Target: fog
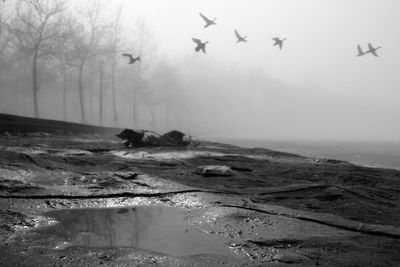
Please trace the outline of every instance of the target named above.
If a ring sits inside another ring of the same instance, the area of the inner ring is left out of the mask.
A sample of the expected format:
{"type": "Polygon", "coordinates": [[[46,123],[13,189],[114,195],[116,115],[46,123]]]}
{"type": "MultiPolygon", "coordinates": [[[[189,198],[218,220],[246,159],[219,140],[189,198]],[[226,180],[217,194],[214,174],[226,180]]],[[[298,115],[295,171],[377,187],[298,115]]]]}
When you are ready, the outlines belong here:
{"type": "Polygon", "coordinates": [[[5,113],[137,129],[148,129],[161,132],[176,129],[201,137],[223,137],[268,139],[347,140],[400,141],[400,79],[398,73],[400,66],[400,15],[400,2],[396,0],[218,0],[178,0],[114,1],[7,0],[0,2],[1,17],[0,54],[0,112],[5,113]],[[380,47],[377,58],[370,53],[357,57],[357,45],[368,51],[368,43],[380,47]],[[194,51],[193,37],[209,42],[206,46],[206,53],[194,51]],[[46,19],[40,13],[62,2],[64,6],[46,19]],[[234,29],[247,36],[248,42],[236,43],[234,29]],[[272,37],[287,38],[281,50],[273,44],[272,37]],[[141,61],[130,64],[122,52],[141,57],[141,61]],[[199,12],[218,23],[206,28],[199,12]],[[35,113],[35,91],[37,96],[37,109],[35,113]],[[35,10],[35,3],[44,8],[35,10]]]}

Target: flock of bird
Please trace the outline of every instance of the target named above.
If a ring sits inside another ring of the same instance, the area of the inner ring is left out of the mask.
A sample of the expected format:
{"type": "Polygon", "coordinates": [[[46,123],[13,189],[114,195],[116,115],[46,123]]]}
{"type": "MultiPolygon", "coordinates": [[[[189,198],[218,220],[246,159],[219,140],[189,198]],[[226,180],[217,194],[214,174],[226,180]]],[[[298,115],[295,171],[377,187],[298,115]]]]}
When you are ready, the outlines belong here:
{"type": "MultiPolygon", "coordinates": [[[[206,53],[206,44],[210,42],[206,41],[208,42],[203,42],[199,39],[195,38],[192,38],[193,42],[197,43],[196,44],[195,50],[196,52],[203,51],[203,53],[206,53]]],[[[213,25],[216,25],[216,21],[215,23],[216,18],[212,19],[212,20],[207,17],[201,13],[199,13],[200,17],[204,20],[206,24],[205,24],[204,28],[206,28],[213,25]]],[[[237,39],[236,43],[243,42],[247,42],[247,36],[242,36],[235,28],[234,33],[237,39]]],[[[275,37],[276,38],[271,39],[275,41],[274,46],[278,45],[281,50],[283,46],[283,42],[287,39],[286,38],[282,39],[275,37]]]]}
{"type": "MultiPolygon", "coordinates": [[[[356,56],[358,57],[363,56],[369,53],[370,53],[376,57],[378,57],[378,55],[376,51],[382,47],[378,47],[374,48],[371,43],[368,43],[368,50],[364,51],[358,43],[357,48],[358,53],[356,56]]],[[[200,39],[194,38],[192,38],[193,42],[197,45],[194,49],[196,52],[203,51],[203,53],[206,53],[206,46],[209,42],[208,41],[204,42],[203,43],[200,39]]],[[[199,13],[200,17],[204,20],[205,23],[204,28],[207,28],[213,25],[214,25],[218,24],[215,22],[216,18],[212,19],[212,20],[207,17],[201,13],[199,13]]],[[[285,38],[281,39],[277,37],[275,37],[271,39],[274,41],[273,46],[279,46],[279,49],[282,49],[284,41],[287,39],[285,38]]],[[[234,33],[237,39],[236,43],[243,42],[247,42],[247,36],[242,36],[235,28],[234,33]]],[[[129,58],[129,60],[128,64],[132,64],[136,62],[136,61],[140,61],[140,57],[133,57],[132,54],[126,53],[125,53],[121,55],[129,58]]]]}
{"type": "Polygon", "coordinates": [[[371,44],[372,43],[368,43],[368,49],[370,49],[364,52],[359,44],[357,47],[358,53],[356,56],[358,56],[356,57],[362,56],[368,53],[370,53],[375,56],[378,57],[378,53],[377,55],[376,50],[380,49],[382,47],[378,47],[374,48],[371,44]]]}

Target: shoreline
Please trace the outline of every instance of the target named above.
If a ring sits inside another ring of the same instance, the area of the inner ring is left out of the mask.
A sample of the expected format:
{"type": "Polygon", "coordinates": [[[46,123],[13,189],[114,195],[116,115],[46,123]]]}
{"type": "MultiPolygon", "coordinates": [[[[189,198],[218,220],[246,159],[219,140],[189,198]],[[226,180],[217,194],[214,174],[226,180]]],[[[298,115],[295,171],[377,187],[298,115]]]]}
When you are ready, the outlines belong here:
{"type": "Polygon", "coordinates": [[[126,148],[113,132],[87,134],[96,128],[85,128],[78,138],[73,134],[37,134],[41,124],[37,123],[33,134],[5,135],[0,136],[0,266],[79,266],[152,265],[175,266],[258,266],[268,264],[307,266],[320,265],[324,266],[351,265],[376,266],[384,262],[386,266],[397,266],[400,261],[400,171],[385,169],[367,168],[336,160],[318,160],[298,155],[261,148],[248,148],[213,142],[200,141],[196,146],[184,146],[126,148]],[[178,245],[187,247],[190,252],[175,255],[161,254],[157,243],[149,247],[139,247],[137,241],[126,243],[126,236],[135,239],[159,218],[171,224],[172,219],[167,216],[150,215],[154,207],[178,208],[187,215],[175,222],[182,228],[170,228],[186,237],[178,245]],[[202,232],[203,246],[216,242],[220,252],[191,255],[197,251],[194,233],[202,232]],[[56,222],[70,228],[68,238],[58,228],[56,222]],[[211,175],[197,171],[205,168],[216,171],[211,175]],[[100,240],[105,247],[94,247],[89,245],[100,240]],[[138,222],[136,217],[139,213],[149,221],[138,222]],[[50,227],[46,234],[41,226],[50,227]],[[224,251],[232,253],[234,257],[227,256],[224,251]],[[49,214],[59,214],[55,218],[49,214]]]}

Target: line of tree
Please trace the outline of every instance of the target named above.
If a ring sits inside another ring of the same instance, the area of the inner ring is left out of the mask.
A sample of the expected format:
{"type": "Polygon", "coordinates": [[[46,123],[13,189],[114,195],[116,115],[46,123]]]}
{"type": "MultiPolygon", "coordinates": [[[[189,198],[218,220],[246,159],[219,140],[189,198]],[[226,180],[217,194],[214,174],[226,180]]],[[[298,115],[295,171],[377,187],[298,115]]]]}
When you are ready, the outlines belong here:
{"type": "Polygon", "coordinates": [[[268,131],[265,114],[285,114],[285,106],[276,103],[287,103],[293,92],[284,93],[284,86],[266,76],[260,71],[224,62],[218,62],[208,55],[199,54],[193,51],[192,42],[189,37],[186,52],[173,60],[162,53],[160,47],[147,24],[138,18],[136,23],[131,23],[132,18],[124,19],[122,2],[101,0],[8,0],[4,2],[0,0],[0,112],[111,126],[162,131],[177,129],[198,135],[205,134],[225,135],[253,127],[258,133],[262,130],[268,131]],[[130,65],[122,53],[130,53],[141,57],[141,61],[130,65]]]}
{"type": "MultiPolygon", "coordinates": [[[[125,29],[121,21],[123,4],[113,5],[104,0],[90,0],[75,2],[68,0],[10,0],[1,4],[0,15],[0,87],[8,87],[16,91],[20,88],[30,88],[31,101],[31,114],[35,117],[39,117],[47,104],[43,95],[50,88],[58,90],[61,100],[58,106],[63,120],[71,120],[71,115],[79,111],[79,121],[86,123],[96,123],[112,125],[121,125],[119,118],[131,122],[132,128],[138,124],[138,97],[141,103],[153,103],[143,98],[154,98],[146,89],[156,83],[155,79],[165,79],[159,75],[164,62],[157,49],[156,43],[144,21],[138,20],[134,29],[125,29]],[[133,51],[143,59],[139,64],[128,65],[120,54],[125,51],[133,51]],[[68,97],[73,91],[75,99],[68,97]],[[18,77],[12,81],[7,77],[18,77]],[[117,98],[122,95],[122,99],[117,98]]],[[[154,111],[149,111],[150,120],[154,119],[154,111]]],[[[72,120],[78,120],[76,115],[72,120]]]]}

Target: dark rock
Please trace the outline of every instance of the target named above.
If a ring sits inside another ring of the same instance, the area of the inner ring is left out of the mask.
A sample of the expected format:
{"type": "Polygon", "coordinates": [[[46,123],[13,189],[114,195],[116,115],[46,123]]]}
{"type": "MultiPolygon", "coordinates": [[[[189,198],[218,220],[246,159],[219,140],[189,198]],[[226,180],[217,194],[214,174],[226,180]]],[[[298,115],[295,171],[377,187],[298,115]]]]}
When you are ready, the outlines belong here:
{"type": "Polygon", "coordinates": [[[117,135],[115,135],[123,140],[126,140],[126,142],[124,143],[126,147],[130,147],[132,146],[136,147],[143,146],[143,144],[142,140],[144,136],[144,131],[140,130],[141,131],[136,131],[129,129],[124,129],[122,132],[117,135]]]}

